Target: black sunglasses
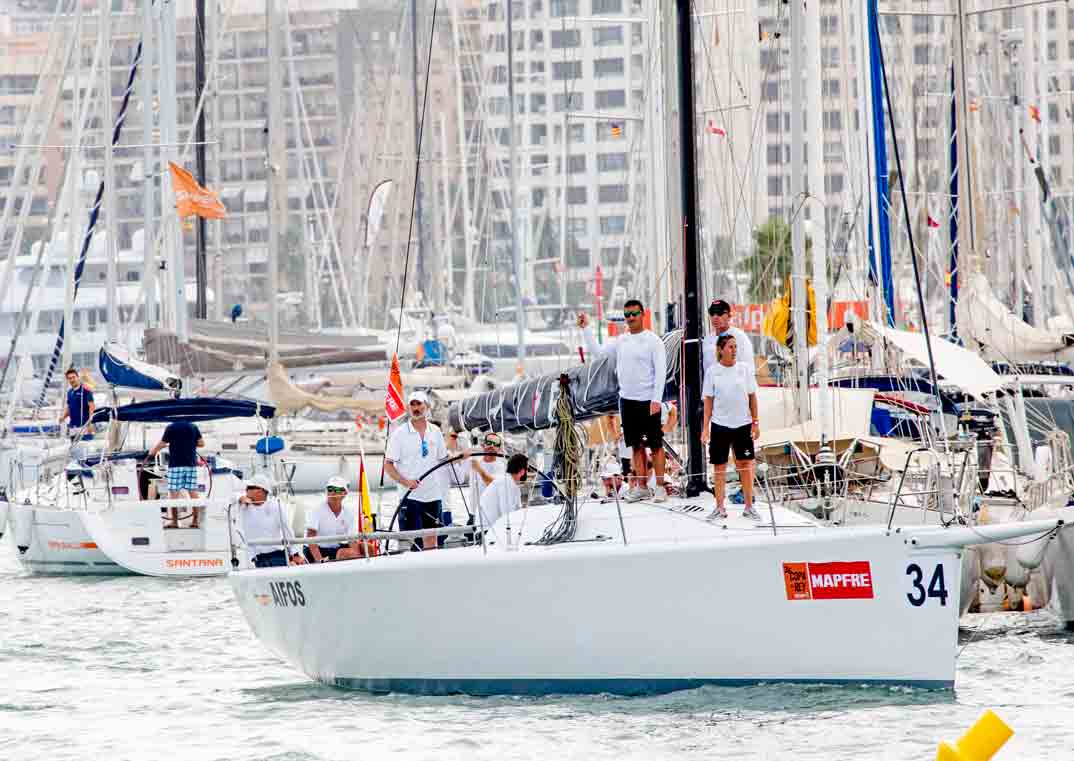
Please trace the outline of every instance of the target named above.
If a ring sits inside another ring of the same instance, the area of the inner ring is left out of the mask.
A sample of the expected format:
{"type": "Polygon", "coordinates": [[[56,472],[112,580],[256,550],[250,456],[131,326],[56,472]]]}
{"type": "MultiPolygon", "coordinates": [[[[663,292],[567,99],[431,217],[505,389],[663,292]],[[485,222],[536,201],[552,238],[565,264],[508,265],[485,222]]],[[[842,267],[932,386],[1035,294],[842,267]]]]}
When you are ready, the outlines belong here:
{"type": "Polygon", "coordinates": [[[344,487],[338,487],[330,486],[326,488],[326,492],[332,494],[342,494],[347,492],[347,489],[344,487]]]}
{"type": "Polygon", "coordinates": [[[643,311],[637,310],[624,310],[624,316],[628,318],[633,317],[641,316],[643,311]]]}

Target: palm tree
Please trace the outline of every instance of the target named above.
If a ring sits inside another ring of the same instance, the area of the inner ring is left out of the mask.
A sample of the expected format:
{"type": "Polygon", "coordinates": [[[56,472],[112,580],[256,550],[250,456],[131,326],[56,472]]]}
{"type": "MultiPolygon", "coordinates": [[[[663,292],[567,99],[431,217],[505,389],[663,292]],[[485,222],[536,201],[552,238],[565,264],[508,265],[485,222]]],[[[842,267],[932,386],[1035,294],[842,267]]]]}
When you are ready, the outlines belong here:
{"type": "MultiPolygon", "coordinates": [[[[744,268],[750,275],[748,294],[750,301],[754,303],[765,303],[780,295],[786,278],[790,275],[792,262],[791,229],[780,217],[771,217],[753,232],[754,247],[752,253],[743,260],[744,268]]],[[[807,254],[811,248],[811,241],[807,238],[806,245],[807,254]]]]}

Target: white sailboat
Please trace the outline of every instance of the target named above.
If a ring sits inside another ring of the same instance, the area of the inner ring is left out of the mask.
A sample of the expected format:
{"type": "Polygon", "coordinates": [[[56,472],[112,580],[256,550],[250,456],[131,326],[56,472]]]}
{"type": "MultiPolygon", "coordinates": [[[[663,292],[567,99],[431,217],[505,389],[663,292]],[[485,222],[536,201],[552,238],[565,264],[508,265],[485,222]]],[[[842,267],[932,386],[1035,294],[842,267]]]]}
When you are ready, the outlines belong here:
{"type": "MultiPolygon", "coordinates": [[[[358,689],[436,694],[539,694],[577,692],[649,693],[712,684],[737,684],[766,681],[905,684],[949,688],[955,677],[962,551],[973,544],[1058,531],[1057,521],[973,528],[922,527],[907,531],[883,527],[828,530],[810,519],[772,505],[758,505],[767,521],[704,521],[713,501],[699,492],[695,474],[686,496],[663,503],[536,505],[499,519],[480,546],[396,554],[321,565],[239,570],[229,575],[238,603],[257,638],[313,679],[358,689]],[[431,613],[428,595],[441,588],[463,592],[431,613]],[[730,599],[746,600],[732,616],[721,602],[730,599]]],[[[685,282],[695,283],[698,275],[693,113],[692,2],[678,0],[683,213],[685,282]]],[[[682,343],[685,410],[698,403],[700,305],[696,287],[686,288],[685,333],[682,343]]],[[[688,414],[691,473],[703,472],[696,417],[688,414]]],[[[546,414],[538,409],[547,396],[533,393],[529,423],[546,414]]],[[[404,540],[410,535],[379,533],[364,538],[404,540]]],[[[244,549],[249,556],[259,551],[253,540],[244,549]]],[[[573,424],[561,409],[559,425],[573,424]]],[[[579,394],[589,401],[589,388],[579,385],[579,394]]]]}

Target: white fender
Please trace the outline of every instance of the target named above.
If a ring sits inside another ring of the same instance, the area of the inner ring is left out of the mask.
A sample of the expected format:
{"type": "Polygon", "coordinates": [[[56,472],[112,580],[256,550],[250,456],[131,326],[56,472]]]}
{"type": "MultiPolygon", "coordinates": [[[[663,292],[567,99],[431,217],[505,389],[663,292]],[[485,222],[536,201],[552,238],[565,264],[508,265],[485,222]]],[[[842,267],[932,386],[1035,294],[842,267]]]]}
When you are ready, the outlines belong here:
{"type": "Polygon", "coordinates": [[[1051,473],[1052,467],[1053,454],[1050,446],[1044,445],[1038,445],[1034,451],[1034,479],[1038,481],[1043,481],[1047,479],[1051,473]]]}
{"type": "Polygon", "coordinates": [[[1017,553],[1020,547],[1012,546],[1006,546],[1006,552],[1005,581],[1010,587],[1024,588],[1029,582],[1030,573],[1027,567],[1020,563],[1017,557],[1017,553]]]}
{"type": "Polygon", "coordinates": [[[1017,563],[1026,569],[1031,570],[1038,569],[1042,562],[1049,546],[1055,537],[1055,533],[1050,533],[1046,537],[1034,542],[1019,545],[1015,547],[1015,556],[1017,563]]]}
{"type": "Polygon", "coordinates": [[[29,508],[21,509],[17,508],[9,512],[9,519],[17,548],[27,548],[32,545],[33,533],[33,526],[35,511],[29,508]]]}

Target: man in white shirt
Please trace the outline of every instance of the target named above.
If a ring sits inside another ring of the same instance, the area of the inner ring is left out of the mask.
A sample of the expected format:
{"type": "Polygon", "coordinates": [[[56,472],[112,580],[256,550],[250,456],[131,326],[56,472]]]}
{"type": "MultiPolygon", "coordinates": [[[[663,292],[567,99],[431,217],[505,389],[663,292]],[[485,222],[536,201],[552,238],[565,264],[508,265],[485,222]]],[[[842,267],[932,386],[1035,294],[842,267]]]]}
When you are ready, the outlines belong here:
{"type": "MultiPolygon", "coordinates": [[[[625,446],[632,448],[632,472],[640,476],[648,472],[646,448],[652,451],[653,468],[656,474],[656,488],[653,496],[654,501],[663,502],[667,497],[664,476],[663,432],[661,426],[661,406],[666,379],[666,351],[662,339],[651,331],[644,329],[643,317],[644,309],[640,301],[632,299],[624,303],[624,315],[629,332],[600,346],[596,341],[585,314],[579,314],[577,324],[582,330],[587,352],[591,354],[604,354],[615,357],[620,399],[620,414],[625,446]]],[[[649,489],[642,483],[637,483],[628,492],[627,501],[638,501],[649,496],[649,489]]]]}
{"type": "MultiPolygon", "coordinates": [[[[427,420],[428,398],[423,392],[415,391],[408,395],[408,419],[394,430],[390,436],[385,454],[384,471],[391,478],[410,492],[399,504],[400,530],[404,531],[439,528],[441,524],[442,504],[447,488],[445,469],[440,469],[422,480],[418,480],[438,463],[449,456],[445,441],[439,427],[427,420]]],[[[411,551],[436,549],[437,545],[436,535],[422,536],[422,543],[412,542],[411,551]]]]}
{"type": "Polygon", "coordinates": [[[711,331],[704,339],[702,345],[702,382],[705,375],[716,360],[716,342],[721,335],[729,334],[735,337],[738,352],[736,360],[740,363],[745,363],[750,369],[755,371],[755,366],[753,345],[748,335],[741,329],[731,325],[732,311],[732,305],[725,300],[717,299],[708,306],[708,313],[710,320],[711,331]]]}
{"type": "Polygon", "coordinates": [[[279,541],[277,545],[260,545],[249,548],[252,561],[257,568],[286,566],[290,564],[299,565],[306,563],[302,552],[292,551],[295,538],[282,506],[276,498],[270,496],[272,484],[265,475],[255,475],[247,480],[245,492],[240,498],[242,536],[247,543],[254,540],[268,540],[279,541]]]}
{"type": "MultiPolygon", "coordinates": [[[[350,535],[356,531],[356,522],[353,510],[343,502],[348,492],[346,479],[341,476],[334,476],[327,481],[325,488],[325,499],[313,510],[310,523],[307,528],[307,538],[350,535]]],[[[337,554],[349,547],[349,543],[331,542],[324,544],[309,544],[306,548],[306,557],[309,562],[318,563],[337,559],[337,554]]]]}
{"type": "Polygon", "coordinates": [[[500,517],[522,507],[520,484],[525,482],[527,477],[528,458],[521,454],[515,454],[508,459],[505,472],[495,478],[482,495],[479,503],[480,525],[486,530],[492,527],[500,517]]]}

